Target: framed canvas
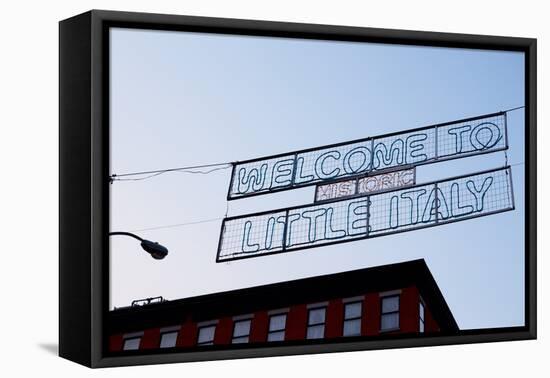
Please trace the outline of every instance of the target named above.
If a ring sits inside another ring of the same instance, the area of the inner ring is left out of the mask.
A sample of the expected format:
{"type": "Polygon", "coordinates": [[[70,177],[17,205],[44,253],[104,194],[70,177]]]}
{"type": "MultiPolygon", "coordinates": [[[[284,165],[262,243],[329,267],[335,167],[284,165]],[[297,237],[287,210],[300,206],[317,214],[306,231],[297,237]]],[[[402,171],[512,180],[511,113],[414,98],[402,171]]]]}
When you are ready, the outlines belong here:
{"type": "Polygon", "coordinates": [[[536,39],[104,11],[94,10],[60,22],[60,266],[59,353],[63,357],[91,367],[100,367],[532,339],[536,334],[536,39]]]}

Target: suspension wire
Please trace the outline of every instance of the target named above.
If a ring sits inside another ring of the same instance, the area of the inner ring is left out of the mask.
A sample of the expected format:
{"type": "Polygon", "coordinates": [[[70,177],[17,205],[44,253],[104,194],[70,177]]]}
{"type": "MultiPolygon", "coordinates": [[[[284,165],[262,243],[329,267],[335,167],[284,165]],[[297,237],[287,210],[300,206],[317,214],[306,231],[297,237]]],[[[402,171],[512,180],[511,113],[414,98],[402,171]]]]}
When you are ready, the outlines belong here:
{"type": "Polygon", "coordinates": [[[510,164],[510,167],[516,166],[523,165],[526,163],[524,162],[518,162],[520,163],[510,164]]]}
{"type": "Polygon", "coordinates": [[[218,218],[213,218],[194,221],[193,221],[182,223],[166,225],[157,226],[153,227],[138,229],[127,231],[130,232],[139,232],[156,230],[172,228],[181,227],[199,224],[206,223],[214,222],[223,219],[223,217],[216,217],[218,218]]]}
{"type": "Polygon", "coordinates": [[[199,220],[167,225],[155,226],[146,228],[136,229],[127,232],[137,232],[157,230],[171,228],[181,227],[193,225],[218,221],[228,217],[230,207],[229,205],[230,201],[226,201],[226,205],[225,214],[219,217],[199,220]]]}
{"type": "Polygon", "coordinates": [[[505,110],[501,111],[505,113],[506,113],[510,112],[524,108],[525,108],[525,105],[521,106],[520,106],[512,108],[505,110]]]}
{"type": "Polygon", "coordinates": [[[111,183],[114,181],[139,181],[144,180],[161,175],[162,174],[170,172],[175,172],[193,174],[208,174],[216,171],[228,169],[228,168],[232,167],[233,163],[218,163],[214,164],[210,164],[191,166],[150,171],[135,172],[122,174],[113,174],[108,177],[111,183]],[[132,176],[141,176],[144,175],[148,175],[144,177],[132,178],[126,178],[132,176]],[[208,170],[197,170],[200,168],[213,168],[208,170]]]}
{"type": "MultiPolygon", "coordinates": [[[[521,109],[525,108],[525,105],[507,109],[502,111],[503,113],[507,113],[521,109]]],[[[504,166],[508,166],[508,151],[506,150],[504,150],[505,163],[504,166]]],[[[512,164],[509,166],[515,166],[520,165],[525,163],[523,162],[519,162],[521,163],[512,164]]],[[[508,175],[508,172],[505,173],[508,175]]]]}

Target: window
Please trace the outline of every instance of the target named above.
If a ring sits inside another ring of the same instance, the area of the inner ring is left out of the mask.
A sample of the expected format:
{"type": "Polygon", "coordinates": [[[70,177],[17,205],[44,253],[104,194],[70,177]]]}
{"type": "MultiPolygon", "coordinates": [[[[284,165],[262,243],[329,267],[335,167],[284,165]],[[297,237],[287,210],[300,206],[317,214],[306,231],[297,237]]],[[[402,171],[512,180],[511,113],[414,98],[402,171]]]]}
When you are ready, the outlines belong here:
{"type": "Polygon", "coordinates": [[[269,319],[269,325],[267,341],[284,341],[285,335],[286,320],[287,314],[279,314],[277,315],[272,315],[269,319]]]}
{"type": "Polygon", "coordinates": [[[343,336],[357,336],[361,334],[361,324],[362,308],[362,304],[359,300],[358,302],[346,303],[344,307],[344,317],[343,336]]]}
{"type": "Polygon", "coordinates": [[[197,345],[213,345],[214,343],[214,335],[216,326],[214,325],[210,325],[208,326],[204,326],[199,328],[198,333],[197,345]]]}
{"type": "Polygon", "coordinates": [[[140,345],[141,340],[141,336],[137,336],[139,337],[129,337],[124,339],[123,350],[138,350],[140,345]]]}
{"type": "Polygon", "coordinates": [[[392,295],[392,296],[381,297],[381,331],[395,330],[399,328],[399,295],[392,295]]]}
{"type": "Polygon", "coordinates": [[[232,342],[233,344],[242,343],[249,343],[249,337],[251,325],[251,319],[235,321],[233,331],[233,335],[232,342]]]}
{"type": "Polygon", "coordinates": [[[160,346],[160,348],[171,348],[176,346],[177,337],[178,335],[178,331],[176,330],[177,331],[173,331],[165,332],[161,333],[160,346]]]}
{"type": "Polygon", "coordinates": [[[425,328],[425,309],[424,305],[422,301],[420,301],[419,304],[419,330],[422,334],[424,332],[425,328]]]}
{"type": "Polygon", "coordinates": [[[326,306],[321,308],[314,308],[309,310],[308,316],[307,339],[315,339],[324,338],[325,324],[326,306]]]}

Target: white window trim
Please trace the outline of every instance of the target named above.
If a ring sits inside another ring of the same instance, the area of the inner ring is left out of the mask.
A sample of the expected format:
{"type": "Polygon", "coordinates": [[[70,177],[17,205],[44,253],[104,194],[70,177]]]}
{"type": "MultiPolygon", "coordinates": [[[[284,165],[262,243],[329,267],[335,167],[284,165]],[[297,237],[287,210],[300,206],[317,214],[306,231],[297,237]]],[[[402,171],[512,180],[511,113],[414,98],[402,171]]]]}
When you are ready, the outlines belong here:
{"type": "Polygon", "coordinates": [[[329,303],[328,301],[324,301],[326,302],[321,302],[310,304],[309,303],[306,307],[308,310],[317,308],[322,307],[328,307],[329,303]]]}
{"type": "Polygon", "coordinates": [[[352,302],[357,302],[364,301],[365,297],[364,294],[363,296],[359,296],[342,299],[342,303],[345,304],[352,302]]]}
{"type": "Polygon", "coordinates": [[[286,314],[291,310],[288,308],[283,308],[281,309],[271,310],[267,312],[267,315],[270,316],[277,315],[286,314]]]}
{"type": "Polygon", "coordinates": [[[211,320],[209,321],[205,321],[197,323],[197,328],[200,328],[210,326],[214,326],[218,324],[219,320],[211,320]]]}
{"type": "Polygon", "coordinates": [[[248,314],[244,315],[235,316],[231,319],[235,322],[236,321],[252,320],[254,318],[254,314],[248,314]]]}
{"type": "Polygon", "coordinates": [[[131,338],[142,337],[144,335],[144,331],[138,331],[140,332],[136,332],[128,333],[123,335],[123,339],[127,339],[131,338]]]}
{"type": "Polygon", "coordinates": [[[181,328],[182,327],[178,325],[176,326],[164,327],[160,329],[160,333],[166,333],[179,331],[181,328]]]}
{"type": "Polygon", "coordinates": [[[381,292],[379,293],[379,297],[383,297],[396,295],[400,295],[402,292],[402,290],[400,289],[396,290],[392,290],[392,291],[381,292]]]}

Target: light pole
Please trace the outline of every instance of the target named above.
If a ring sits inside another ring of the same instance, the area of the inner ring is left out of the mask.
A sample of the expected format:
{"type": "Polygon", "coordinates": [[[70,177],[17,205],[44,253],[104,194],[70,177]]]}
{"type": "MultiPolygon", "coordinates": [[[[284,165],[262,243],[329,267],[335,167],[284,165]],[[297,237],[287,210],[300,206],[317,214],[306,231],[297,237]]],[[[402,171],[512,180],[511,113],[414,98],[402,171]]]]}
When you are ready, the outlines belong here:
{"type": "Polygon", "coordinates": [[[156,242],[150,241],[142,238],[134,234],[127,232],[110,232],[108,236],[115,236],[117,235],[128,236],[138,240],[141,242],[141,247],[155,259],[159,260],[164,258],[168,253],[168,249],[162,245],[156,242]]]}

